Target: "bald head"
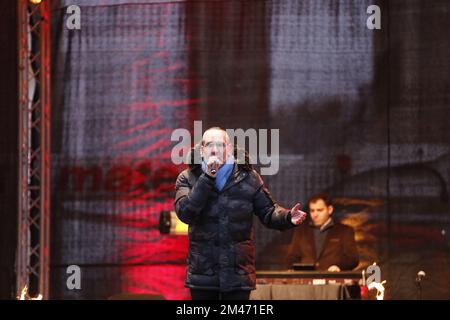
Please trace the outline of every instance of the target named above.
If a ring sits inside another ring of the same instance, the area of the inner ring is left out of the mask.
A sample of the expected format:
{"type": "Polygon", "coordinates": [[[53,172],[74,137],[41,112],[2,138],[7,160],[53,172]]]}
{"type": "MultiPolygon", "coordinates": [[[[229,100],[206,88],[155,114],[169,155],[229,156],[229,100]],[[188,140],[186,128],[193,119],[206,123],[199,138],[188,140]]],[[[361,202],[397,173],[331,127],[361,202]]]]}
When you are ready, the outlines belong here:
{"type": "Polygon", "coordinates": [[[216,141],[221,140],[225,143],[227,144],[230,140],[229,136],[225,130],[219,127],[214,127],[207,129],[204,133],[202,139],[202,145],[205,145],[205,141],[208,141],[212,140],[216,141]]]}

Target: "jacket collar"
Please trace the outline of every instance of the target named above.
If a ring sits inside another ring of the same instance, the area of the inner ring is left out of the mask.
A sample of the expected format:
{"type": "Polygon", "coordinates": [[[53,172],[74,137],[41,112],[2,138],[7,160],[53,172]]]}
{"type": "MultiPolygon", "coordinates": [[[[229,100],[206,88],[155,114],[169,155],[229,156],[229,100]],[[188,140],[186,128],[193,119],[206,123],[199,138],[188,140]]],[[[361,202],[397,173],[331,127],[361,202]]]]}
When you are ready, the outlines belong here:
{"type": "Polygon", "coordinates": [[[236,163],[234,165],[233,172],[230,176],[222,190],[218,193],[220,193],[230,188],[241,181],[248,175],[248,171],[244,170],[238,166],[240,165],[236,163]]]}
{"type": "MultiPolygon", "coordinates": [[[[334,221],[331,216],[320,228],[320,231],[323,232],[333,227],[334,225],[334,221]]],[[[314,225],[312,221],[309,222],[309,223],[312,228],[314,228],[314,225]]]]}

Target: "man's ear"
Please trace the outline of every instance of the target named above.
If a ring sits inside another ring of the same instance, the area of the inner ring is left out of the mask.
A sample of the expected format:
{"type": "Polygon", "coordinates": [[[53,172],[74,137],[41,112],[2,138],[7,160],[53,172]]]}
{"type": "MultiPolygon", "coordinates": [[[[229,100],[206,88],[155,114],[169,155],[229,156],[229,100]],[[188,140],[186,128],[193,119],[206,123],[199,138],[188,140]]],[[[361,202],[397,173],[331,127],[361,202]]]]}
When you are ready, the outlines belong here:
{"type": "Polygon", "coordinates": [[[201,158],[205,157],[204,156],[204,147],[202,143],[200,146],[200,150],[199,148],[201,158]]]}
{"type": "Polygon", "coordinates": [[[334,209],[335,208],[331,205],[328,206],[329,214],[331,215],[333,213],[334,209]]]}

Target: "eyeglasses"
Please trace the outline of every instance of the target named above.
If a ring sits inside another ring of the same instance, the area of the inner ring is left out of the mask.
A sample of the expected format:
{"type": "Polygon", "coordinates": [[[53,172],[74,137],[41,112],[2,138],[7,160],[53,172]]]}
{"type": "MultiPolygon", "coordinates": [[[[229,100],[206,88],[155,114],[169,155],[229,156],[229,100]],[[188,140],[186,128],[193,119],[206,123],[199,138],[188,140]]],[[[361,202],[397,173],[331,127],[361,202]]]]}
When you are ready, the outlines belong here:
{"type": "Polygon", "coordinates": [[[204,145],[206,147],[204,148],[213,149],[211,148],[216,147],[218,149],[224,149],[226,145],[224,144],[226,143],[220,142],[209,142],[204,145]]]}

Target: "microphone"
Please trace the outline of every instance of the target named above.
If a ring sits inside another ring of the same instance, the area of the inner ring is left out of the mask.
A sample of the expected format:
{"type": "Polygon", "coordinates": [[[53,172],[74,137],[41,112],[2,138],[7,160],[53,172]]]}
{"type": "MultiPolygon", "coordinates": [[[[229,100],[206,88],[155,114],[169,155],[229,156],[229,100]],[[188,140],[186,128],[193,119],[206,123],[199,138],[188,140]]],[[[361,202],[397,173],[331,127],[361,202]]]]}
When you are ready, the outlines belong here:
{"type": "Polygon", "coordinates": [[[418,300],[422,300],[422,286],[421,282],[422,280],[426,275],[426,273],[422,270],[420,270],[417,274],[416,278],[416,282],[417,288],[418,289],[417,296],[418,300]]]}
{"type": "MultiPolygon", "coordinates": [[[[209,161],[212,161],[210,162],[214,161],[216,164],[218,161],[218,160],[217,156],[212,156],[209,161]]],[[[211,169],[211,174],[215,175],[217,173],[217,169],[216,168],[212,168],[214,169],[211,169]]]]}
{"type": "Polygon", "coordinates": [[[422,270],[420,270],[417,274],[416,281],[419,282],[426,276],[426,273],[422,270]]]}

